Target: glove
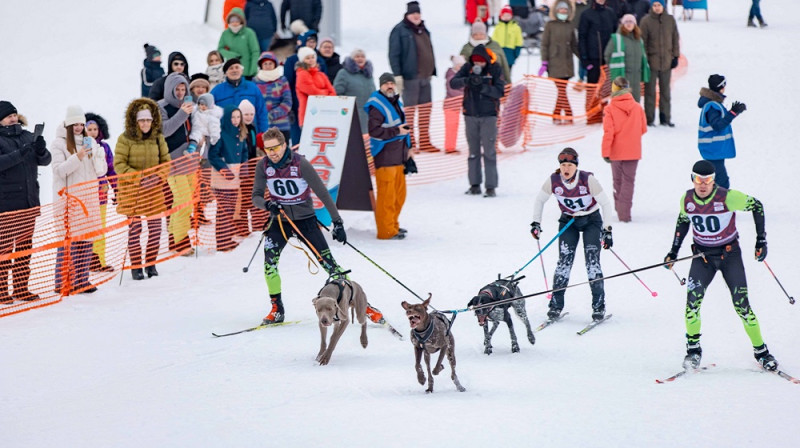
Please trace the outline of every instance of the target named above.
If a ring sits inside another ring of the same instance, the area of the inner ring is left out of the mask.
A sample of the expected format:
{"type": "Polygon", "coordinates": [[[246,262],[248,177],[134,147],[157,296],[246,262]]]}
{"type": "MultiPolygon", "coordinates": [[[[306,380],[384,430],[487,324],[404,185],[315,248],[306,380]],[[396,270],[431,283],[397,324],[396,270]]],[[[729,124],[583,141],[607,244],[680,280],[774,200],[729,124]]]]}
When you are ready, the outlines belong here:
{"type": "Polygon", "coordinates": [[[191,141],[188,146],[186,152],[188,153],[192,153],[196,152],[197,148],[197,143],[193,141],[191,141]]]}
{"type": "Polygon", "coordinates": [[[767,255],[767,248],[766,233],[761,235],[757,236],[755,248],[755,257],[757,261],[762,262],[764,261],[767,255]]]}
{"type": "Polygon", "coordinates": [[[534,238],[538,240],[540,234],[542,230],[539,223],[535,221],[531,223],[531,233],[533,237],[534,238]]]}
{"type": "MultiPolygon", "coordinates": [[[[674,248],[664,257],[664,262],[668,262],[674,260],[678,258],[677,252],[674,248]]],[[[664,265],[664,268],[669,270],[673,268],[674,263],[671,263],[664,265]]]]}
{"type": "Polygon", "coordinates": [[[589,65],[585,65],[585,67],[587,71],[591,71],[594,67],[594,65],[592,64],[587,64],[589,65]]]}
{"type": "Polygon", "coordinates": [[[39,135],[33,143],[33,148],[36,152],[41,153],[46,151],[46,142],[43,136],[39,135]]]}
{"type": "Polygon", "coordinates": [[[332,236],[334,240],[345,244],[347,241],[346,233],[344,229],[342,220],[340,219],[333,222],[332,236]]]}
{"type": "Polygon", "coordinates": [[[540,76],[541,77],[544,73],[548,71],[548,63],[547,61],[543,61],[541,66],[538,72],[538,76],[540,76]]]}
{"type": "Polygon", "coordinates": [[[611,161],[610,157],[603,157],[603,160],[607,163],[611,163],[611,161]]]}
{"type": "Polygon", "coordinates": [[[271,217],[272,216],[278,216],[280,215],[281,205],[275,201],[271,200],[269,200],[266,204],[266,208],[269,212],[271,217]]]}
{"type": "Polygon", "coordinates": [[[471,86],[481,86],[483,82],[481,75],[475,74],[473,73],[469,75],[468,81],[471,86]]]}
{"type": "Polygon", "coordinates": [[[601,234],[602,242],[603,249],[611,249],[613,245],[613,239],[612,234],[611,227],[608,228],[603,230],[601,234]]]}
{"type": "Polygon", "coordinates": [[[736,115],[737,115],[746,110],[746,105],[743,103],[736,101],[732,104],[730,111],[736,115]]]}
{"type": "Polygon", "coordinates": [[[671,69],[675,69],[678,65],[679,61],[679,58],[678,57],[674,57],[671,62],[671,69]]]}
{"type": "Polygon", "coordinates": [[[151,174],[142,178],[140,183],[140,187],[144,189],[150,189],[156,187],[161,184],[162,180],[161,177],[156,174],[151,174]]]}
{"type": "Polygon", "coordinates": [[[411,174],[418,173],[418,170],[415,162],[413,158],[410,158],[405,162],[404,167],[404,174],[411,174]]]}

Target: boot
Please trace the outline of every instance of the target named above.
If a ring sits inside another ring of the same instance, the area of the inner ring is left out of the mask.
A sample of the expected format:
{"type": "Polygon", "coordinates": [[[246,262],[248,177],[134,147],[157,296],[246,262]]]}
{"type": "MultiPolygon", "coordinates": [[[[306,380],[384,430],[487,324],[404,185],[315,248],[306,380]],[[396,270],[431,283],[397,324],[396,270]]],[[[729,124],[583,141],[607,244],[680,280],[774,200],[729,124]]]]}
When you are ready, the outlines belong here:
{"type": "Polygon", "coordinates": [[[154,277],[159,275],[156,269],[155,265],[153,265],[145,267],[145,274],[146,272],[148,278],[154,277]]]}
{"type": "Polygon", "coordinates": [[[700,365],[702,354],[702,350],[698,341],[697,343],[687,343],[687,354],[684,359],[683,364],[684,369],[697,369],[700,365]]]}
{"type": "Polygon", "coordinates": [[[262,320],[262,325],[267,325],[284,322],[284,317],[285,313],[281,298],[281,293],[270,296],[271,303],[272,307],[270,313],[262,320]]]}
{"type": "Polygon", "coordinates": [[[547,313],[547,318],[553,320],[559,318],[562,310],[557,308],[550,307],[547,313]]]}
{"type": "Polygon", "coordinates": [[[766,28],[768,26],[766,22],[762,19],[757,19],[759,23],[761,28],[766,28]]]}
{"type": "Polygon", "coordinates": [[[751,27],[755,28],[756,26],[755,22],[754,24],[754,19],[755,18],[752,17],[748,18],[747,27],[751,27]]]}
{"type": "Polygon", "coordinates": [[[593,321],[602,321],[605,315],[605,308],[603,307],[601,308],[593,309],[592,316],[593,321]]]}
{"type": "Polygon", "coordinates": [[[15,287],[13,299],[28,302],[40,300],[41,297],[33,293],[26,288],[18,291],[15,287]]]}
{"type": "Polygon", "coordinates": [[[382,325],[386,322],[381,312],[376,308],[368,304],[366,310],[367,317],[373,322],[377,324],[382,325]]]}
{"type": "Polygon", "coordinates": [[[131,273],[133,280],[143,280],[144,278],[143,270],[140,268],[136,268],[138,269],[133,269],[132,268],[131,273]]]}
{"type": "Polygon", "coordinates": [[[465,193],[465,194],[472,195],[480,195],[481,193],[481,189],[480,185],[472,185],[465,193]]]}
{"type": "Polygon", "coordinates": [[[496,192],[494,188],[487,188],[485,193],[484,196],[485,197],[496,197],[496,192]]]}
{"type": "Polygon", "coordinates": [[[754,356],[759,364],[766,370],[773,371],[777,370],[778,364],[773,355],[770,354],[766,344],[764,344],[759,347],[754,347],[754,356]]]}

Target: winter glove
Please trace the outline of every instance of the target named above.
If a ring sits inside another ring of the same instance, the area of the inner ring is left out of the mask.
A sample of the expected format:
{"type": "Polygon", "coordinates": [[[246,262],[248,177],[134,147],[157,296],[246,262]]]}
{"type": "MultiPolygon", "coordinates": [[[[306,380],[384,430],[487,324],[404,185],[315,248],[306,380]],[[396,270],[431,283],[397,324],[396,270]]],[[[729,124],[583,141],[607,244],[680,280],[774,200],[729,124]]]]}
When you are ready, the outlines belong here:
{"type": "Polygon", "coordinates": [[[542,230],[539,223],[535,221],[531,223],[531,233],[533,237],[534,238],[538,240],[540,234],[542,230]]]}
{"type": "Polygon", "coordinates": [[[610,157],[603,157],[603,159],[605,162],[610,164],[611,162],[611,161],[610,157]]]}
{"type": "Polygon", "coordinates": [[[43,136],[40,135],[40,136],[36,138],[32,145],[33,149],[38,153],[42,153],[46,151],[46,142],[43,136]]]}
{"type": "Polygon", "coordinates": [[[755,257],[757,261],[762,262],[764,261],[767,255],[767,248],[766,233],[761,235],[757,236],[755,248],[755,257]]]}
{"type": "Polygon", "coordinates": [[[746,110],[746,105],[743,103],[736,101],[732,104],[730,111],[735,115],[738,115],[746,110]]]}
{"type": "MultiPolygon", "coordinates": [[[[664,257],[664,262],[667,262],[675,260],[678,258],[677,250],[673,249],[664,257]]],[[[674,263],[671,263],[664,265],[664,268],[669,270],[673,268],[674,263]]]]}
{"type": "Polygon", "coordinates": [[[275,201],[271,200],[266,202],[266,208],[269,212],[271,217],[276,217],[280,215],[281,205],[275,201]]]}
{"type": "Polygon", "coordinates": [[[143,177],[140,183],[140,187],[143,189],[150,189],[156,187],[162,183],[161,177],[156,174],[150,174],[150,175],[143,177]]]}
{"type": "Polygon", "coordinates": [[[601,232],[602,243],[603,249],[611,249],[613,245],[613,239],[612,234],[611,227],[606,228],[608,229],[603,229],[602,234],[601,232]]]}
{"type": "Polygon", "coordinates": [[[234,174],[231,170],[227,168],[224,168],[218,172],[223,176],[225,180],[232,180],[236,179],[234,174]]]}
{"type": "Polygon", "coordinates": [[[188,146],[186,152],[188,153],[192,153],[196,152],[197,148],[197,143],[193,141],[191,141],[188,146]]]}
{"type": "Polygon", "coordinates": [[[679,58],[678,57],[674,57],[671,62],[671,69],[675,69],[678,65],[679,61],[679,58]]]}
{"type": "Polygon", "coordinates": [[[548,63],[547,61],[543,61],[541,66],[538,72],[538,76],[542,77],[544,73],[548,71],[548,63]]]}
{"type": "Polygon", "coordinates": [[[411,174],[418,173],[418,170],[415,162],[413,158],[410,158],[405,162],[404,167],[404,174],[411,174]]]}
{"type": "Polygon", "coordinates": [[[334,240],[346,244],[347,240],[346,233],[344,229],[342,220],[340,219],[333,222],[332,236],[334,240]]]}

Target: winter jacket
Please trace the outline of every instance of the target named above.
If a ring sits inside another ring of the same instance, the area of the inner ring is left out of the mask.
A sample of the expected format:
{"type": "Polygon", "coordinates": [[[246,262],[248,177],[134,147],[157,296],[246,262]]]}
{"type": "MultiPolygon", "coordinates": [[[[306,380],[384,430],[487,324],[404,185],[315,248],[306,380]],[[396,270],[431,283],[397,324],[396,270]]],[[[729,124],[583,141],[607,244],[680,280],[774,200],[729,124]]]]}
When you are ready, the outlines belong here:
{"type": "Polygon", "coordinates": [[[155,81],[164,76],[165,72],[161,66],[161,61],[151,61],[146,58],[143,62],[143,68],[140,75],[141,81],[141,97],[148,97],[151,87],[155,81]]]}
{"type": "MultiPolygon", "coordinates": [[[[417,27],[404,19],[393,28],[390,34],[389,41],[389,60],[392,73],[396,76],[401,76],[406,80],[419,78],[420,68],[419,53],[417,47],[417,41],[415,38],[415,32],[425,33],[429,41],[430,39],[430,32],[425,26],[424,21],[417,27]]],[[[429,49],[422,49],[424,55],[435,61],[432,45],[429,49]]],[[[436,76],[435,64],[434,64],[432,76],[436,76]]]]}
{"type": "Polygon", "coordinates": [[[298,99],[298,122],[301,127],[303,126],[305,111],[309,96],[317,95],[336,96],[336,92],[325,73],[321,72],[317,66],[313,67],[308,67],[305,63],[299,62],[296,67],[296,92],[298,99]]]}
{"type": "Polygon", "coordinates": [[[578,56],[578,42],[575,31],[575,25],[572,20],[574,9],[572,2],[567,2],[569,13],[566,21],[562,21],[556,18],[555,13],[555,8],[552,8],[550,14],[551,20],[546,23],[542,37],[541,44],[541,60],[548,63],[547,68],[548,76],[552,78],[563,79],[567,79],[574,76],[574,66],[573,55],[578,56]]]}
{"type": "Polygon", "coordinates": [[[736,115],[726,109],[723,103],[726,96],[704,87],[700,91],[700,97],[698,101],[698,107],[702,109],[699,120],[698,135],[698,147],[702,157],[707,160],[718,160],[736,157],[735,143],[731,124],[736,115]]]}
{"type": "Polygon", "coordinates": [[[150,88],[149,98],[158,101],[164,98],[164,84],[168,75],[173,73],[172,62],[177,59],[183,61],[185,64],[183,73],[186,75],[187,82],[189,79],[189,68],[188,63],[184,55],[180,52],[171,52],[168,58],[167,69],[167,74],[156,80],[155,80],[150,88]]]}
{"type": "Polygon", "coordinates": [[[238,188],[238,180],[239,166],[248,160],[248,152],[246,140],[241,140],[239,134],[239,128],[234,126],[231,121],[231,116],[236,107],[231,105],[227,105],[224,110],[223,117],[221,121],[221,137],[219,141],[210,148],[208,159],[215,171],[212,175],[212,184],[217,188],[238,188]],[[226,168],[235,174],[236,179],[226,181],[231,184],[227,186],[225,180],[218,172],[226,168]],[[214,176],[219,176],[219,179],[214,179],[214,176]]]}
{"type": "Polygon", "coordinates": [[[170,167],[166,163],[170,161],[168,147],[162,132],[162,118],[157,103],[144,97],[132,101],[127,108],[125,115],[125,131],[117,140],[114,155],[114,168],[119,176],[117,195],[117,213],[127,216],[151,216],[166,211],[165,200],[161,184],[145,189],[140,186],[142,176],[141,172],[150,168],[159,167],[146,172],[145,177],[155,173],[165,183],[170,167]],[[149,109],[153,117],[151,131],[145,135],[139,129],[135,115],[144,108],[149,109]]]}
{"type": "Polygon", "coordinates": [[[634,100],[629,91],[625,90],[621,94],[612,96],[610,104],[604,109],[603,126],[604,132],[602,142],[602,157],[615,161],[623,161],[640,160],[642,151],[642,137],[647,131],[647,125],[644,111],[640,104],[634,100]]]}
{"type": "Polygon", "coordinates": [[[459,97],[464,94],[464,88],[453,88],[450,83],[450,82],[457,72],[453,67],[449,67],[445,75],[446,81],[446,98],[450,98],[459,97]]]}
{"type": "Polygon", "coordinates": [[[502,48],[509,67],[513,66],[517,58],[520,54],[523,46],[523,40],[522,31],[519,25],[516,21],[512,20],[508,22],[498,21],[498,22],[491,36],[492,40],[498,43],[502,48]]]}
{"type": "Polygon", "coordinates": [[[666,71],[671,69],[672,59],[680,56],[680,39],[676,22],[673,16],[666,13],[656,14],[652,11],[641,20],[640,26],[641,34],[645,47],[647,57],[651,70],[656,71],[666,71]]]}
{"type": "Polygon", "coordinates": [[[465,5],[465,14],[466,22],[470,24],[474,23],[477,19],[485,23],[488,22],[490,15],[488,0],[466,0],[465,5]]]}
{"type": "Polygon", "coordinates": [[[325,64],[327,68],[326,74],[330,82],[333,83],[337,74],[343,67],[340,61],[340,56],[338,53],[334,52],[332,56],[327,58],[318,54],[318,60],[319,58],[323,59],[325,64]]]}
{"type": "Polygon", "coordinates": [[[171,161],[183,156],[189,143],[190,123],[191,115],[184,112],[181,108],[183,101],[176,98],[175,94],[175,90],[180,84],[186,85],[187,95],[189,84],[183,76],[176,73],[168,75],[165,85],[165,94],[164,99],[157,101],[162,119],[162,133],[165,137],[170,154],[171,161]]]}
{"type": "MultiPolygon", "coordinates": [[[[77,154],[71,154],[67,148],[67,130],[62,123],[56,130],[56,138],[50,148],[52,156],[53,184],[53,200],[55,204],[54,219],[56,231],[60,238],[65,238],[67,221],[69,226],[70,235],[83,240],[95,240],[97,236],[82,239],[79,235],[97,230],[101,227],[100,206],[99,196],[97,192],[97,178],[106,174],[107,168],[105,149],[92,138],[91,150],[81,161],[77,154]],[[65,193],[78,200],[69,200],[65,193]],[[89,184],[76,186],[85,183],[89,184]]],[[[83,135],[75,135],[69,131],[75,143],[76,149],[83,148],[83,135]]]]}
{"type": "Polygon", "coordinates": [[[464,88],[463,107],[463,114],[467,116],[480,117],[497,116],[499,107],[499,99],[504,96],[504,89],[506,82],[502,74],[502,70],[497,61],[497,56],[482,45],[478,45],[473,51],[472,55],[480,55],[489,62],[480,75],[472,73],[473,65],[470,59],[461,68],[450,82],[450,86],[455,89],[464,88]]]}
{"type": "Polygon", "coordinates": [[[218,85],[225,81],[225,76],[223,70],[224,62],[216,65],[210,66],[207,67],[206,73],[209,77],[210,88],[212,89],[218,85]]]}
{"type": "Polygon", "coordinates": [[[319,29],[319,25],[322,15],[322,7],[321,0],[283,0],[280,11],[280,19],[281,29],[286,29],[286,14],[290,13],[290,19],[288,23],[294,22],[296,20],[302,20],[309,29],[315,30],[319,29]]]}
{"type": "MultiPolygon", "coordinates": [[[[489,38],[487,43],[483,44],[486,48],[493,52],[497,59],[497,63],[500,65],[505,80],[510,82],[510,72],[509,65],[507,61],[502,47],[495,41],[489,38]]],[[[473,52],[473,51],[477,45],[481,44],[470,38],[468,42],[462,47],[460,54],[468,61],[473,52]]]]}
{"type": "Polygon", "coordinates": [[[373,65],[368,59],[363,67],[359,67],[352,58],[348,57],[344,60],[343,69],[338,72],[334,81],[333,85],[337,95],[344,96],[355,96],[355,109],[358,114],[362,133],[367,133],[368,129],[368,120],[367,115],[364,110],[364,106],[372,93],[376,90],[375,82],[373,76],[373,65]]]}
{"type": "Polygon", "coordinates": [[[371,96],[365,106],[368,117],[368,132],[370,139],[370,149],[376,168],[403,165],[408,158],[411,141],[409,133],[404,136],[399,135],[399,126],[406,124],[404,110],[398,94],[389,99],[379,91],[375,91],[371,96]]]}
{"type": "Polygon", "coordinates": [[[246,25],[244,12],[239,8],[233,8],[229,14],[229,17],[233,15],[239,16],[243,24],[243,28],[236,34],[229,28],[223,31],[219,40],[218,49],[226,61],[233,58],[239,58],[244,69],[243,76],[252,77],[258,70],[257,64],[260,53],[260,46],[258,39],[254,30],[246,25]]]}
{"type": "MultiPolygon", "coordinates": [[[[651,8],[651,0],[627,0],[626,4],[627,8],[625,12],[633,14],[637,18],[637,22],[641,26],[642,19],[646,16],[651,8]]],[[[666,4],[665,6],[665,13],[666,11],[666,4]]]]}
{"type": "Polygon", "coordinates": [[[292,96],[288,82],[284,75],[284,66],[279,66],[271,71],[259,70],[253,81],[259,89],[264,99],[266,109],[268,113],[270,126],[275,126],[282,131],[290,131],[290,125],[289,115],[292,109],[292,96]]]}
{"type": "MultiPolygon", "coordinates": [[[[220,137],[221,127],[221,119],[223,115],[223,109],[216,105],[203,111],[196,107],[191,117],[192,127],[189,139],[195,142],[200,146],[205,139],[207,139],[209,146],[216,144],[220,137]]],[[[205,154],[207,158],[208,149],[205,154]]]]}
{"type": "Polygon", "coordinates": [[[247,26],[254,30],[259,41],[270,39],[271,41],[277,30],[277,19],[274,7],[269,0],[248,0],[244,8],[244,13],[247,20],[247,26]]]}
{"type": "Polygon", "coordinates": [[[584,10],[580,17],[580,21],[578,25],[578,34],[579,56],[581,61],[586,65],[587,61],[598,61],[602,64],[603,53],[612,33],[617,29],[617,16],[614,10],[605,6],[594,3],[591,7],[584,10]]]}
{"type": "MultiPolygon", "coordinates": [[[[284,65],[284,75],[288,82],[292,97],[292,111],[295,116],[295,121],[298,111],[299,104],[296,93],[296,71],[295,69],[298,62],[300,62],[296,52],[285,60],[284,65]]],[[[309,37],[313,36],[318,37],[316,32],[312,29],[298,37],[298,41],[300,41],[300,47],[305,46],[309,37]]],[[[324,59],[317,50],[317,63],[320,70],[327,74],[327,66],[324,59]]]]}
{"type": "Polygon", "coordinates": [[[621,25],[618,32],[613,34],[606,47],[604,54],[605,59],[609,67],[611,81],[619,76],[623,76],[629,81],[634,99],[639,102],[641,91],[641,82],[649,82],[650,76],[650,69],[638,27],[629,33],[621,25]]]}
{"type": "Polygon", "coordinates": [[[40,206],[38,172],[38,166],[48,166],[51,162],[51,154],[46,148],[40,151],[33,150],[34,134],[23,129],[24,118],[20,116],[20,123],[9,126],[0,126],[0,213],[21,210],[40,206]]]}
{"type": "Polygon", "coordinates": [[[269,121],[264,99],[258,87],[252,82],[241,78],[238,82],[233,82],[229,80],[214,87],[211,93],[214,97],[216,105],[223,108],[228,105],[238,106],[244,98],[255,106],[256,112],[255,121],[258,132],[265,132],[269,127],[269,121]]]}

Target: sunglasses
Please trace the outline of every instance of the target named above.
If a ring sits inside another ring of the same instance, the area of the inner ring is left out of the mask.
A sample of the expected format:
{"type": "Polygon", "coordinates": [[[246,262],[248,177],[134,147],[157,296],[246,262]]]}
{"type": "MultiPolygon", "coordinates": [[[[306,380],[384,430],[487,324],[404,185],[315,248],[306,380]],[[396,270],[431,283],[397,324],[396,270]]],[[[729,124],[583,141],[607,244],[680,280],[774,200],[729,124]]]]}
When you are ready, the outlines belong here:
{"type": "Polygon", "coordinates": [[[705,176],[699,175],[695,173],[692,173],[692,180],[694,184],[699,185],[711,185],[715,180],[715,174],[705,176]]]}
{"type": "Polygon", "coordinates": [[[265,147],[264,150],[266,152],[276,152],[280,150],[283,146],[283,144],[279,144],[274,146],[269,147],[265,147]]]}
{"type": "Polygon", "coordinates": [[[173,60],[172,65],[176,65],[185,66],[185,63],[180,61],[174,61],[173,60]]]}

